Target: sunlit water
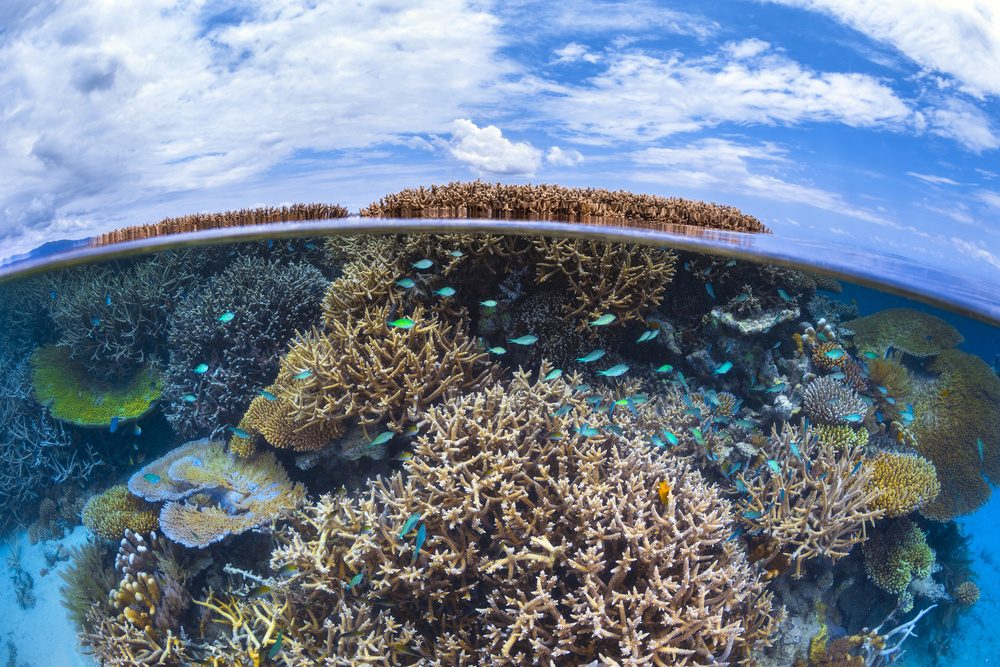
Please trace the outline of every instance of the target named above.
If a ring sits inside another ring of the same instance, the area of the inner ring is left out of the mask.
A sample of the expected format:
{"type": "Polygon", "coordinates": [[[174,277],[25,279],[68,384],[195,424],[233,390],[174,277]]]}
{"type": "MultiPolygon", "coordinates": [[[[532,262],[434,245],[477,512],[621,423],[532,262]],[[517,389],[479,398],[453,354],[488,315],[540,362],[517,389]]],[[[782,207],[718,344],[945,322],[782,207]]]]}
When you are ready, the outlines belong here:
{"type": "MultiPolygon", "coordinates": [[[[1000,459],[1000,415],[965,414],[954,396],[976,395],[975,410],[997,406],[995,356],[1000,350],[993,327],[871,288],[753,264],[742,247],[739,258],[577,241],[562,248],[528,238],[484,243],[482,235],[370,239],[366,243],[300,238],[205,246],[48,272],[4,284],[0,502],[9,585],[0,589],[1,642],[11,665],[94,664],[93,651],[110,664],[131,664],[136,655],[165,664],[639,664],[651,653],[667,664],[823,664],[838,637],[856,637],[849,653],[879,665],[902,654],[879,656],[877,635],[885,635],[934,604],[902,646],[907,665],[992,664],[997,658],[991,630],[1000,591],[996,497],[969,516],[987,497],[1000,459]],[[536,394],[551,391],[564,402],[538,407],[530,452],[602,452],[609,460],[641,451],[649,484],[622,494],[619,486],[609,508],[625,500],[650,539],[670,542],[653,517],[677,511],[682,494],[714,498],[722,518],[691,511],[706,533],[699,547],[702,566],[724,568],[726,579],[675,601],[683,617],[695,617],[693,597],[731,594],[728,634],[702,628],[699,644],[665,634],[669,613],[636,602],[648,587],[654,598],[670,587],[656,584],[648,574],[657,565],[670,572],[666,551],[648,564],[612,572],[623,552],[604,544],[611,562],[596,576],[625,598],[602,617],[591,609],[589,619],[610,634],[597,641],[567,600],[581,586],[581,553],[539,540],[551,534],[583,535],[576,516],[529,517],[545,492],[510,500],[530,525],[521,536],[426,501],[449,492],[459,507],[473,495],[517,493],[519,473],[499,460],[451,479],[430,496],[418,486],[383,490],[373,508],[359,500],[378,478],[448,469],[460,447],[440,424],[459,424],[459,402],[476,392],[505,387],[513,395],[517,370],[536,394]],[[777,529],[796,505],[792,478],[816,487],[868,472],[881,452],[923,456],[935,464],[942,491],[893,517],[879,517],[844,529],[857,544],[839,559],[811,552],[798,563],[777,529]],[[943,319],[861,342],[846,322],[903,307],[943,319]],[[936,561],[909,572],[910,561],[885,565],[860,542],[924,535],[936,561]],[[950,331],[965,337],[957,349],[981,359],[971,387],[947,384],[952,371],[933,365],[951,347],[950,331]],[[510,596],[534,597],[540,581],[557,581],[539,630],[522,628],[510,596]],[[107,546],[76,572],[94,569],[89,586],[76,577],[76,622],[66,614],[64,577],[84,544],[107,546]],[[158,553],[146,564],[114,565],[125,526],[145,536],[128,554],[158,553]],[[976,421],[956,453],[940,449],[942,420],[976,421]],[[833,435],[814,435],[829,411],[859,446],[833,450],[833,435]],[[886,359],[909,380],[882,388],[868,381],[869,369],[886,359]],[[848,392],[804,406],[803,392],[812,382],[840,383],[848,392]],[[762,637],[744,637],[755,613],[788,618],[762,637]],[[326,501],[327,534],[318,548],[307,519],[326,501]],[[906,582],[890,593],[868,571],[905,570],[906,582]],[[784,451],[776,434],[786,423],[811,433],[784,451]],[[418,339],[428,352],[416,364],[393,366],[418,339]],[[682,458],[705,482],[671,476],[682,458]],[[980,596],[961,605],[957,588],[970,580],[980,596]],[[838,413],[838,401],[864,401],[859,413],[838,413]],[[477,556],[455,550],[472,530],[477,556]],[[637,627],[647,635],[622,640],[623,627],[637,627]],[[787,476],[788,496],[768,495],[787,476]]],[[[977,310],[975,289],[957,297],[952,285],[927,296],[967,311],[977,310]]]]}

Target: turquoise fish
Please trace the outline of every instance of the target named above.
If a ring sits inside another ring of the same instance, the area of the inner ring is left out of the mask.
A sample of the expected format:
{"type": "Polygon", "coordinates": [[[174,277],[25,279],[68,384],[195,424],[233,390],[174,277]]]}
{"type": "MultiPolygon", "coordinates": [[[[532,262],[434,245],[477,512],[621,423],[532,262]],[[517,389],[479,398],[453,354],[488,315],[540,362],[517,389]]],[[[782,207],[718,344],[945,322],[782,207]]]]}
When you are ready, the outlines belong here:
{"type": "Polygon", "coordinates": [[[235,313],[231,312],[226,312],[216,319],[221,322],[225,323],[230,321],[235,318],[235,313]]]}
{"type": "Polygon", "coordinates": [[[616,320],[616,315],[609,313],[599,317],[595,320],[588,323],[592,326],[600,326],[607,325],[616,320]]]}
{"type": "Polygon", "coordinates": [[[713,374],[724,374],[733,368],[732,362],[726,361],[716,368],[713,374]]]}
{"type": "Polygon", "coordinates": [[[386,443],[394,437],[394,433],[391,431],[387,431],[380,434],[373,440],[370,443],[367,447],[371,447],[382,444],[386,443]]]}
{"type": "Polygon", "coordinates": [[[401,318],[394,321],[388,323],[389,325],[397,328],[406,329],[412,328],[416,324],[413,320],[409,318],[401,318]]]}
{"type": "Polygon", "coordinates": [[[226,427],[230,430],[237,436],[246,439],[250,439],[251,435],[247,430],[237,427],[233,427],[229,426],[231,427],[226,427]]]}
{"type": "Polygon", "coordinates": [[[408,518],[405,522],[398,536],[400,538],[402,538],[411,531],[416,524],[420,520],[421,516],[419,513],[415,513],[408,518]]]}
{"type": "Polygon", "coordinates": [[[453,296],[456,292],[455,288],[447,286],[433,292],[433,293],[440,296],[447,297],[453,296]]]}
{"type": "Polygon", "coordinates": [[[426,258],[410,264],[417,269],[427,269],[434,265],[434,260],[426,259],[426,258]]]}
{"type": "Polygon", "coordinates": [[[408,278],[404,278],[394,283],[397,285],[405,289],[409,289],[415,286],[415,280],[408,278]]]}
{"type": "Polygon", "coordinates": [[[497,306],[498,302],[495,300],[485,300],[478,303],[483,306],[489,308],[493,308],[497,306]]]}
{"type": "Polygon", "coordinates": [[[426,529],[424,524],[421,524],[418,530],[416,538],[413,559],[414,564],[415,564],[418,554],[421,548],[425,541],[426,535],[426,529]]]}
{"type": "Polygon", "coordinates": [[[525,345],[525,346],[533,344],[538,340],[537,336],[531,335],[525,335],[515,339],[508,339],[509,343],[520,345],[525,345]]]}
{"type": "Polygon", "coordinates": [[[601,371],[596,371],[597,374],[608,377],[617,377],[622,375],[629,370],[629,366],[622,364],[618,364],[608,369],[601,371]]]}
{"type": "Polygon", "coordinates": [[[556,379],[560,377],[563,373],[563,369],[554,369],[547,374],[541,381],[548,381],[556,379]]]}
{"type": "Polygon", "coordinates": [[[206,372],[209,368],[207,364],[203,363],[201,363],[192,370],[196,373],[197,373],[201,374],[206,372]]]}

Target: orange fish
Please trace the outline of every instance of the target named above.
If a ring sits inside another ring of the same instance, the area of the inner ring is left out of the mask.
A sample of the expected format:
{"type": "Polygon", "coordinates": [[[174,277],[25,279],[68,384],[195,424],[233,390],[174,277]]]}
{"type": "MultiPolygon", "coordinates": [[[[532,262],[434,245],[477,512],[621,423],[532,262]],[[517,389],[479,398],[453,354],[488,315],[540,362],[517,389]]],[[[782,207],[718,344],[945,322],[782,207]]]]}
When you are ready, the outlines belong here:
{"type": "Polygon", "coordinates": [[[950,391],[946,390],[940,390],[940,396],[943,397],[947,397],[950,393],[950,391]]]}
{"type": "Polygon", "coordinates": [[[665,505],[668,504],[668,498],[672,487],[665,482],[667,481],[660,481],[658,487],[658,492],[660,499],[665,505]]]}

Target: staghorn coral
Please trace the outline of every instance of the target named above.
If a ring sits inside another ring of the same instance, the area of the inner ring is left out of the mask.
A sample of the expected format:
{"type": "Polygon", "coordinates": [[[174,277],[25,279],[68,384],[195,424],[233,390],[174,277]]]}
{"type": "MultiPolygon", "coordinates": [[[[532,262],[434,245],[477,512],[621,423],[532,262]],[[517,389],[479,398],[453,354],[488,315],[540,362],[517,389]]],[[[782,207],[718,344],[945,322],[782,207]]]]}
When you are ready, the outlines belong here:
{"type": "Polygon", "coordinates": [[[954,327],[941,319],[923,312],[904,308],[897,308],[883,311],[843,323],[843,327],[854,332],[853,342],[859,353],[870,352],[883,355],[890,346],[916,357],[925,357],[934,356],[963,342],[964,338],[954,327]]]}
{"type": "Polygon", "coordinates": [[[807,415],[818,422],[833,426],[862,423],[869,410],[869,406],[852,390],[828,376],[824,376],[812,380],[805,387],[802,398],[803,408],[807,415]]]}
{"type": "Polygon", "coordinates": [[[158,513],[155,507],[140,497],[133,495],[125,485],[116,485],[99,494],[92,496],[85,505],[82,512],[83,524],[102,540],[120,540],[127,530],[138,532],[147,532],[158,528],[158,513]]]}
{"type": "Polygon", "coordinates": [[[273,519],[281,510],[299,507],[305,499],[305,486],[292,483],[272,452],[263,452],[246,461],[227,453],[222,443],[207,438],[185,444],[144,467],[130,478],[128,486],[133,493],[148,500],[167,500],[159,515],[160,526],[165,536],[185,546],[202,548],[231,534],[238,534],[259,526],[273,519]]]}
{"type": "Polygon", "coordinates": [[[277,372],[277,358],[286,351],[288,343],[295,331],[308,329],[318,321],[321,300],[328,283],[319,270],[306,263],[281,264],[252,256],[237,256],[227,268],[190,293],[175,309],[169,334],[170,360],[165,371],[164,411],[175,433],[187,439],[205,436],[220,437],[226,427],[236,423],[259,390],[272,381],[277,372]],[[231,320],[223,322],[218,318],[228,311],[235,315],[231,320]],[[203,363],[209,367],[204,373],[194,370],[203,363]],[[195,401],[181,400],[186,395],[197,397],[195,401]]]}
{"type": "Polygon", "coordinates": [[[954,599],[956,604],[965,607],[971,606],[979,600],[980,596],[980,589],[974,582],[966,581],[957,586],[954,593],[954,599]]]}
{"type": "Polygon", "coordinates": [[[918,452],[933,463],[937,470],[941,491],[938,497],[920,510],[924,516],[941,521],[972,513],[988,501],[991,493],[990,484],[1000,483],[1000,379],[980,357],[955,350],[944,350],[938,357],[926,364],[926,369],[936,376],[932,381],[921,383],[912,396],[915,419],[909,428],[915,438],[918,452]]]}
{"type": "MultiPolygon", "coordinates": [[[[291,518],[270,563],[275,569],[294,564],[298,569],[291,580],[271,580],[274,597],[264,600],[211,599],[205,603],[215,609],[235,655],[263,653],[279,627],[288,639],[282,656],[289,665],[342,664],[415,652],[444,665],[479,665],[486,654],[498,665],[537,663],[574,666],[594,659],[696,666],[745,657],[774,631],[770,596],[740,550],[726,540],[733,528],[729,503],[684,463],[646,448],[627,422],[625,436],[546,438],[554,430],[569,432],[579,415],[551,416],[564,403],[583,411],[587,404],[561,380],[534,383],[522,371],[507,389],[499,386],[430,408],[425,416],[428,432],[419,439],[414,457],[405,463],[410,475],[374,481],[369,492],[357,498],[326,496],[291,518]],[[419,554],[414,551],[413,532],[400,536],[400,526],[415,512],[427,537],[419,554]],[[655,487],[665,482],[667,503],[662,503],[655,487]],[[362,583],[347,584],[359,572],[362,583]]],[[[598,414],[591,423],[607,425],[606,415],[598,414]]]]}
{"type": "Polygon", "coordinates": [[[865,568],[871,580],[882,589],[891,594],[901,594],[913,580],[926,578],[930,575],[935,562],[935,552],[927,545],[926,536],[914,523],[904,518],[891,520],[889,525],[873,531],[871,537],[862,547],[865,559],[865,568]]]}
{"type": "Polygon", "coordinates": [[[325,329],[332,329],[339,322],[361,319],[372,306],[385,303],[396,304],[403,298],[394,284],[403,274],[399,243],[391,236],[361,235],[352,237],[335,238],[328,241],[325,246],[328,254],[335,255],[343,247],[352,259],[342,267],[342,274],[329,285],[322,303],[322,324],[325,329]]]}
{"type": "Polygon", "coordinates": [[[407,189],[386,196],[360,211],[362,217],[533,219],[554,219],[568,222],[621,225],[640,228],[670,229],[674,224],[745,232],[768,233],[767,228],[756,219],[730,207],[689,200],[590,188],[568,188],[555,185],[508,185],[476,182],[452,182],[445,186],[433,185],[429,188],[407,189]]]}
{"type": "Polygon", "coordinates": [[[537,237],[534,241],[536,251],[540,256],[537,266],[536,282],[541,283],[554,278],[568,283],[570,292],[577,298],[576,308],[567,308],[567,316],[578,319],[582,328],[588,322],[608,313],[616,315],[615,324],[623,324],[632,319],[642,319],[642,313],[658,305],[667,286],[673,278],[676,257],[674,253],[650,247],[581,239],[537,237]]]}
{"type": "Polygon", "coordinates": [[[511,235],[455,233],[451,234],[408,234],[402,238],[404,259],[411,263],[424,258],[433,259],[441,268],[441,274],[445,276],[466,273],[459,270],[472,264],[489,275],[495,275],[509,272],[513,268],[534,258],[533,238],[511,235]]]}
{"type": "Polygon", "coordinates": [[[836,451],[828,444],[818,442],[816,435],[808,426],[803,429],[784,423],[780,434],[775,426],[765,449],[770,459],[755,476],[740,475],[748,491],[743,520],[752,535],[759,535],[772,545],[772,553],[784,553],[795,566],[794,578],[801,578],[803,562],[811,558],[828,557],[835,561],[848,554],[853,546],[867,539],[866,525],[881,517],[884,511],[872,505],[880,492],[869,487],[871,473],[858,449],[836,451]]]}
{"type": "Polygon", "coordinates": [[[433,401],[450,398],[493,382],[499,375],[499,369],[487,363],[487,354],[477,347],[460,324],[448,324],[419,306],[407,316],[416,323],[410,328],[394,327],[387,323],[393,316],[389,306],[368,309],[362,317],[333,321],[329,332],[312,331],[296,338],[282,362],[279,376],[280,396],[294,407],[293,417],[298,429],[316,421],[356,419],[364,426],[387,421],[390,429],[399,432],[404,422],[415,420],[433,401]],[[295,377],[307,372],[305,379],[295,377]]]}
{"type": "Polygon", "coordinates": [[[33,396],[38,403],[47,406],[52,417],[68,423],[86,427],[107,427],[116,417],[119,424],[138,419],[147,413],[161,396],[161,381],[159,373],[150,365],[145,366],[126,382],[121,384],[114,384],[98,381],[87,376],[80,364],[70,358],[70,351],[64,347],[47,345],[36,350],[31,357],[33,396]]]}
{"type": "Polygon", "coordinates": [[[863,447],[867,445],[869,441],[869,433],[864,429],[856,429],[845,425],[833,426],[825,424],[817,424],[814,429],[817,439],[822,443],[828,444],[835,449],[839,450],[847,448],[852,449],[856,447],[863,447]]]}
{"type": "Polygon", "coordinates": [[[924,506],[935,499],[940,491],[940,486],[934,465],[920,456],[887,452],[881,452],[871,464],[872,474],[871,485],[881,493],[872,503],[871,507],[884,509],[886,517],[901,517],[924,506]]]}

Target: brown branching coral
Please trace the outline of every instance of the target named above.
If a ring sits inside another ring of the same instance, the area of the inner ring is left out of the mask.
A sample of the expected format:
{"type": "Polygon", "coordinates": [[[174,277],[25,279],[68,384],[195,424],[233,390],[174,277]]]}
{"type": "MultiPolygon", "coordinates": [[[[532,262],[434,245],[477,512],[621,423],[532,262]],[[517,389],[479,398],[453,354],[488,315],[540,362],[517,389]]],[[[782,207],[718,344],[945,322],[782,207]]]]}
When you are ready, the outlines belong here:
{"type": "Polygon", "coordinates": [[[669,229],[673,224],[745,232],[769,232],[757,219],[731,207],[683,199],[590,188],[570,188],[544,184],[532,185],[508,185],[476,182],[452,182],[445,186],[433,185],[429,188],[407,189],[389,195],[361,210],[361,216],[415,218],[471,218],[557,220],[570,222],[625,226],[649,229],[669,229]]]}
{"type": "MultiPolygon", "coordinates": [[[[705,665],[747,656],[750,650],[765,643],[775,628],[770,594],[730,537],[734,527],[729,502],[678,459],[656,453],[626,423],[623,436],[551,435],[571,432],[588,406],[561,380],[534,383],[522,371],[507,389],[499,386],[433,407],[424,416],[428,429],[406,466],[410,475],[375,481],[367,494],[357,498],[325,496],[296,515],[279,537],[285,543],[273,555],[271,567],[298,566],[292,581],[272,581],[273,597],[264,601],[211,601],[234,630],[234,649],[260,649],[264,626],[239,619],[274,616],[288,641],[283,654],[289,665],[340,664],[361,661],[388,662],[405,654],[427,657],[442,665],[480,665],[485,654],[498,666],[537,663],[573,665],[600,659],[626,664],[705,665]],[[561,405],[573,405],[575,413],[552,417],[561,405]],[[255,640],[244,637],[250,625],[255,640]]],[[[605,414],[592,415],[591,425],[608,425],[605,414]]]]}
{"type": "Polygon", "coordinates": [[[836,560],[848,554],[853,546],[867,539],[866,525],[883,516],[883,510],[874,508],[873,503],[880,493],[869,487],[871,472],[858,449],[835,450],[832,446],[819,442],[813,430],[784,424],[780,433],[775,426],[765,450],[771,458],[756,477],[741,475],[749,494],[743,517],[751,535],[758,535],[773,544],[775,551],[783,551],[795,565],[795,578],[801,577],[803,562],[811,558],[826,557],[836,560]]]}
{"type": "Polygon", "coordinates": [[[309,421],[304,424],[294,421],[295,409],[291,402],[281,394],[281,388],[275,384],[263,390],[269,395],[260,395],[252,401],[238,428],[247,435],[235,434],[229,444],[230,451],[242,458],[248,458],[256,452],[258,436],[262,437],[273,447],[298,451],[313,451],[322,449],[344,433],[344,426],[342,420],[326,419],[309,421]]]}
{"type": "Polygon", "coordinates": [[[108,540],[117,540],[122,538],[127,530],[146,532],[158,528],[158,513],[156,507],[129,492],[125,485],[116,485],[90,498],[84,507],[82,513],[83,524],[100,538],[108,540]]]}
{"type": "Polygon", "coordinates": [[[877,357],[867,362],[868,376],[869,385],[873,388],[872,397],[880,410],[888,422],[899,418],[900,409],[912,389],[911,375],[901,363],[902,357],[902,351],[896,351],[887,358],[877,357]]]}
{"type": "Polygon", "coordinates": [[[299,429],[315,421],[357,418],[363,426],[387,420],[391,430],[400,431],[404,422],[414,420],[433,402],[481,387],[497,379],[500,370],[487,363],[488,355],[476,345],[460,325],[446,323],[418,306],[408,317],[415,324],[406,328],[387,323],[392,318],[390,306],[369,308],[359,319],[347,318],[330,322],[330,332],[314,330],[297,338],[281,363],[278,383],[284,388],[279,396],[295,407],[294,419],[299,429]]]}
{"type": "Polygon", "coordinates": [[[328,241],[325,246],[328,253],[335,256],[340,252],[348,252],[351,259],[343,266],[341,276],[331,283],[326,293],[322,306],[324,329],[334,328],[335,323],[364,317],[367,310],[377,304],[399,302],[399,292],[393,283],[404,275],[400,259],[400,246],[393,237],[385,236],[362,235],[349,237],[336,237],[328,241]]]}
{"type": "Polygon", "coordinates": [[[673,278],[676,254],[656,248],[578,239],[535,238],[535,250],[541,257],[537,265],[536,281],[542,283],[554,277],[568,281],[570,290],[577,299],[577,307],[569,311],[566,316],[592,320],[609,313],[615,315],[619,324],[641,317],[641,313],[658,305],[667,286],[673,278]]]}

